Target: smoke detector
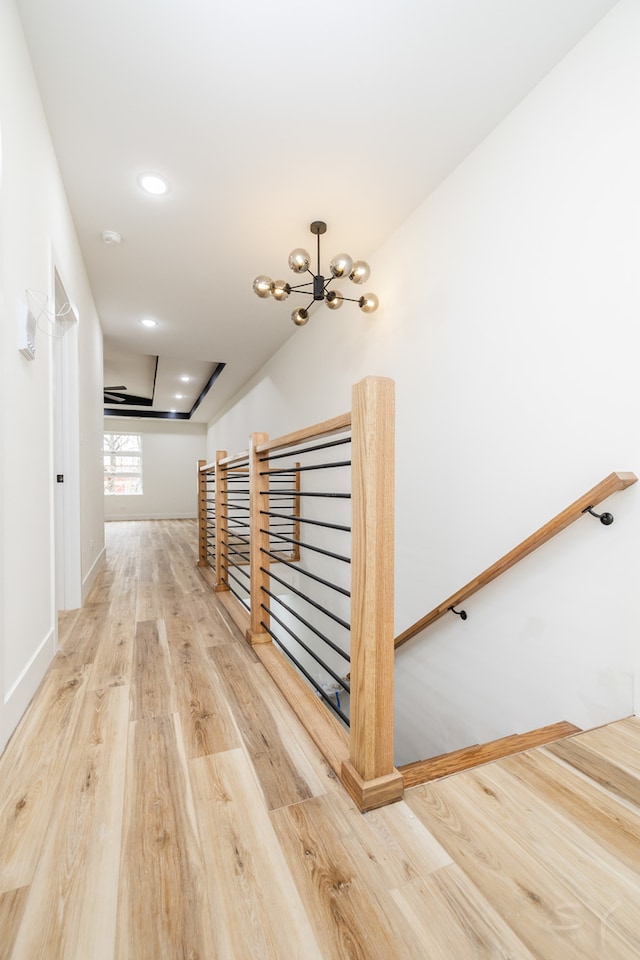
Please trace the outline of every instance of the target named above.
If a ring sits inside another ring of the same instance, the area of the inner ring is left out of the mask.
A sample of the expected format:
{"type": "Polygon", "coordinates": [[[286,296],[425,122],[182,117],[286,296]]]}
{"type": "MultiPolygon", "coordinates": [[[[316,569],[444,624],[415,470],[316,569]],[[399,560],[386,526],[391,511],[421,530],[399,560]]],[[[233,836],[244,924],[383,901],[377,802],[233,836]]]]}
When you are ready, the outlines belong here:
{"type": "Polygon", "coordinates": [[[102,234],[102,238],[103,242],[107,245],[118,245],[122,242],[122,238],[121,234],[116,231],[112,230],[105,230],[102,234]]]}

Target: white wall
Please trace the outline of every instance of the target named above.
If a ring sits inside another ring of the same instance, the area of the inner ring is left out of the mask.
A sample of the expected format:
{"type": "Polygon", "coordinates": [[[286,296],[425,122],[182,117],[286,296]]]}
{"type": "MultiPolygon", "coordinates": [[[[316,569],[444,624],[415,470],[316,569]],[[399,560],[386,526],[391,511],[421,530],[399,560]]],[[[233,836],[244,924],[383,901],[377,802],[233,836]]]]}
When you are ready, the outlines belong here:
{"type": "Polygon", "coordinates": [[[17,14],[12,0],[0,0],[0,126],[2,139],[1,228],[2,273],[0,282],[2,377],[0,383],[2,484],[0,506],[0,528],[2,532],[2,600],[0,646],[0,748],[4,744],[41,679],[55,649],[56,619],[54,596],[52,339],[38,330],[36,360],[27,362],[17,351],[17,314],[28,289],[42,291],[54,303],[54,267],[58,268],[69,296],[75,301],[80,319],[74,333],[74,365],[79,371],[76,452],[76,469],[80,507],[76,546],[82,558],[76,571],[81,582],[76,593],[92,576],[104,548],[100,478],[101,398],[95,386],[102,381],[102,336],[17,14]]]}
{"type": "MultiPolygon", "coordinates": [[[[371,287],[380,295],[381,309],[369,319],[346,306],[336,315],[322,308],[284,346],[209,429],[208,458],[218,449],[242,449],[251,430],[266,430],[273,436],[349,409],[351,383],[368,373],[394,377],[397,384],[397,436],[396,629],[401,632],[613,470],[640,470],[638,363],[640,199],[640,130],[636,119],[640,94],[640,4],[623,0],[372,257],[371,287]]],[[[640,621],[637,584],[640,513],[639,488],[635,485],[608,504],[617,519],[610,529],[587,517],[466,604],[470,619],[446,618],[400,650],[396,659],[396,757],[398,764],[566,718],[586,728],[633,712],[633,679],[640,621]]]]}
{"type": "Polygon", "coordinates": [[[206,425],[185,421],[159,420],[143,420],[109,417],[104,420],[104,432],[138,433],[142,434],[143,460],[143,494],[134,496],[104,496],[105,520],[137,520],[183,518],[195,518],[197,514],[197,463],[199,459],[206,459],[206,425]]]}

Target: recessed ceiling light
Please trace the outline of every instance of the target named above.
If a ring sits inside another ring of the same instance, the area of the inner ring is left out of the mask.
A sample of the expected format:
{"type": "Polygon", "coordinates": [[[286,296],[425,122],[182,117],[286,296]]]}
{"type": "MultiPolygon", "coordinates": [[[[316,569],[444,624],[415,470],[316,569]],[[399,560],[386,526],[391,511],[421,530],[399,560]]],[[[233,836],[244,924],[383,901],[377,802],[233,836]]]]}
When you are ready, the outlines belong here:
{"type": "Polygon", "coordinates": [[[138,176],[138,182],[141,188],[146,192],[155,196],[160,196],[166,194],[169,188],[167,181],[157,174],[145,173],[138,176]]]}
{"type": "Polygon", "coordinates": [[[146,317],[140,320],[141,324],[149,328],[157,326],[158,322],[154,319],[149,317],[146,317]]]}
{"type": "Polygon", "coordinates": [[[180,394],[176,394],[175,397],[175,399],[179,399],[180,400],[184,398],[184,395],[180,394]]]}
{"type": "Polygon", "coordinates": [[[179,378],[181,382],[190,382],[191,378],[191,377],[187,375],[183,375],[179,378]]]}

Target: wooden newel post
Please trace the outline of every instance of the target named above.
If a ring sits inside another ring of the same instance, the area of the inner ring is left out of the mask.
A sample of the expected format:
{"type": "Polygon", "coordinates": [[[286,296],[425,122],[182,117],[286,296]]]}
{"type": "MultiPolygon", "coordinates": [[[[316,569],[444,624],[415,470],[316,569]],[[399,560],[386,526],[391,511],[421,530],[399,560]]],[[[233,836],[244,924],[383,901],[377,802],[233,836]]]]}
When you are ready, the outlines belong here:
{"type": "Polygon", "coordinates": [[[206,464],[206,460],[198,460],[198,467],[197,494],[198,518],[199,557],[197,565],[204,568],[208,565],[207,548],[207,476],[202,469],[206,464]]]}
{"type": "Polygon", "coordinates": [[[261,462],[257,447],[269,440],[268,433],[252,433],[250,440],[249,452],[250,522],[250,627],[247,633],[247,639],[253,644],[272,642],[271,638],[262,625],[262,621],[270,625],[269,616],[261,606],[267,598],[263,588],[270,588],[270,581],[268,575],[262,571],[269,568],[270,559],[263,550],[270,550],[269,517],[262,511],[269,511],[269,475],[260,476],[268,469],[268,461],[261,462]]]}
{"type": "Polygon", "coordinates": [[[216,539],[215,546],[215,592],[229,591],[226,570],[228,563],[228,525],[225,517],[227,513],[228,484],[227,469],[220,466],[220,462],[227,456],[227,451],[217,451],[215,472],[216,482],[215,513],[215,535],[216,539]]]}
{"type": "Polygon", "coordinates": [[[402,798],[404,780],[394,766],[394,436],[395,401],[393,381],[385,378],[370,377],[354,384],[352,398],[352,531],[350,760],[342,764],[342,782],[363,812],[402,798]]]}

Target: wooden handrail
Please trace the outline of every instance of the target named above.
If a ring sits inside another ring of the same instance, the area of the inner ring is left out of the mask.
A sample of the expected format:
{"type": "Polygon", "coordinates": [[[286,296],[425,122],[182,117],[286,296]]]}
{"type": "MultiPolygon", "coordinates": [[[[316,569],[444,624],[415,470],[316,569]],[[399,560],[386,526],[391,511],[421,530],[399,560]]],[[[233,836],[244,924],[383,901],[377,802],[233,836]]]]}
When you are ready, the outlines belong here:
{"type": "Polygon", "coordinates": [[[330,435],[348,430],[351,425],[351,411],[329,420],[318,423],[272,440],[268,440],[257,446],[256,453],[260,454],[273,451],[291,446],[295,446],[307,440],[330,435]]]}
{"type": "MultiPolygon", "coordinates": [[[[272,440],[266,440],[257,446],[255,452],[259,454],[297,445],[307,440],[319,438],[348,430],[351,425],[351,411],[331,419],[323,421],[272,440]]],[[[226,457],[219,461],[218,466],[229,466],[236,462],[247,460],[250,452],[246,450],[226,457]]],[[[215,472],[217,462],[207,463],[199,460],[199,472],[215,472]]]]}
{"type": "Polygon", "coordinates": [[[249,451],[246,450],[229,456],[229,455],[218,461],[217,460],[216,468],[224,467],[228,467],[237,462],[241,462],[248,461],[249,451]]]}
{"type": "Polygon", "coordinates": [[[638,480],[633,472],[613,472],[581,497],[458,591],[396,637],[394,643],[396,648],[403,644],[421,632],[448,612],[452,606],[457,606],[556,535],[576,520],[589,508],[603,501],[616,492],[624,489],[638,480]]]}

